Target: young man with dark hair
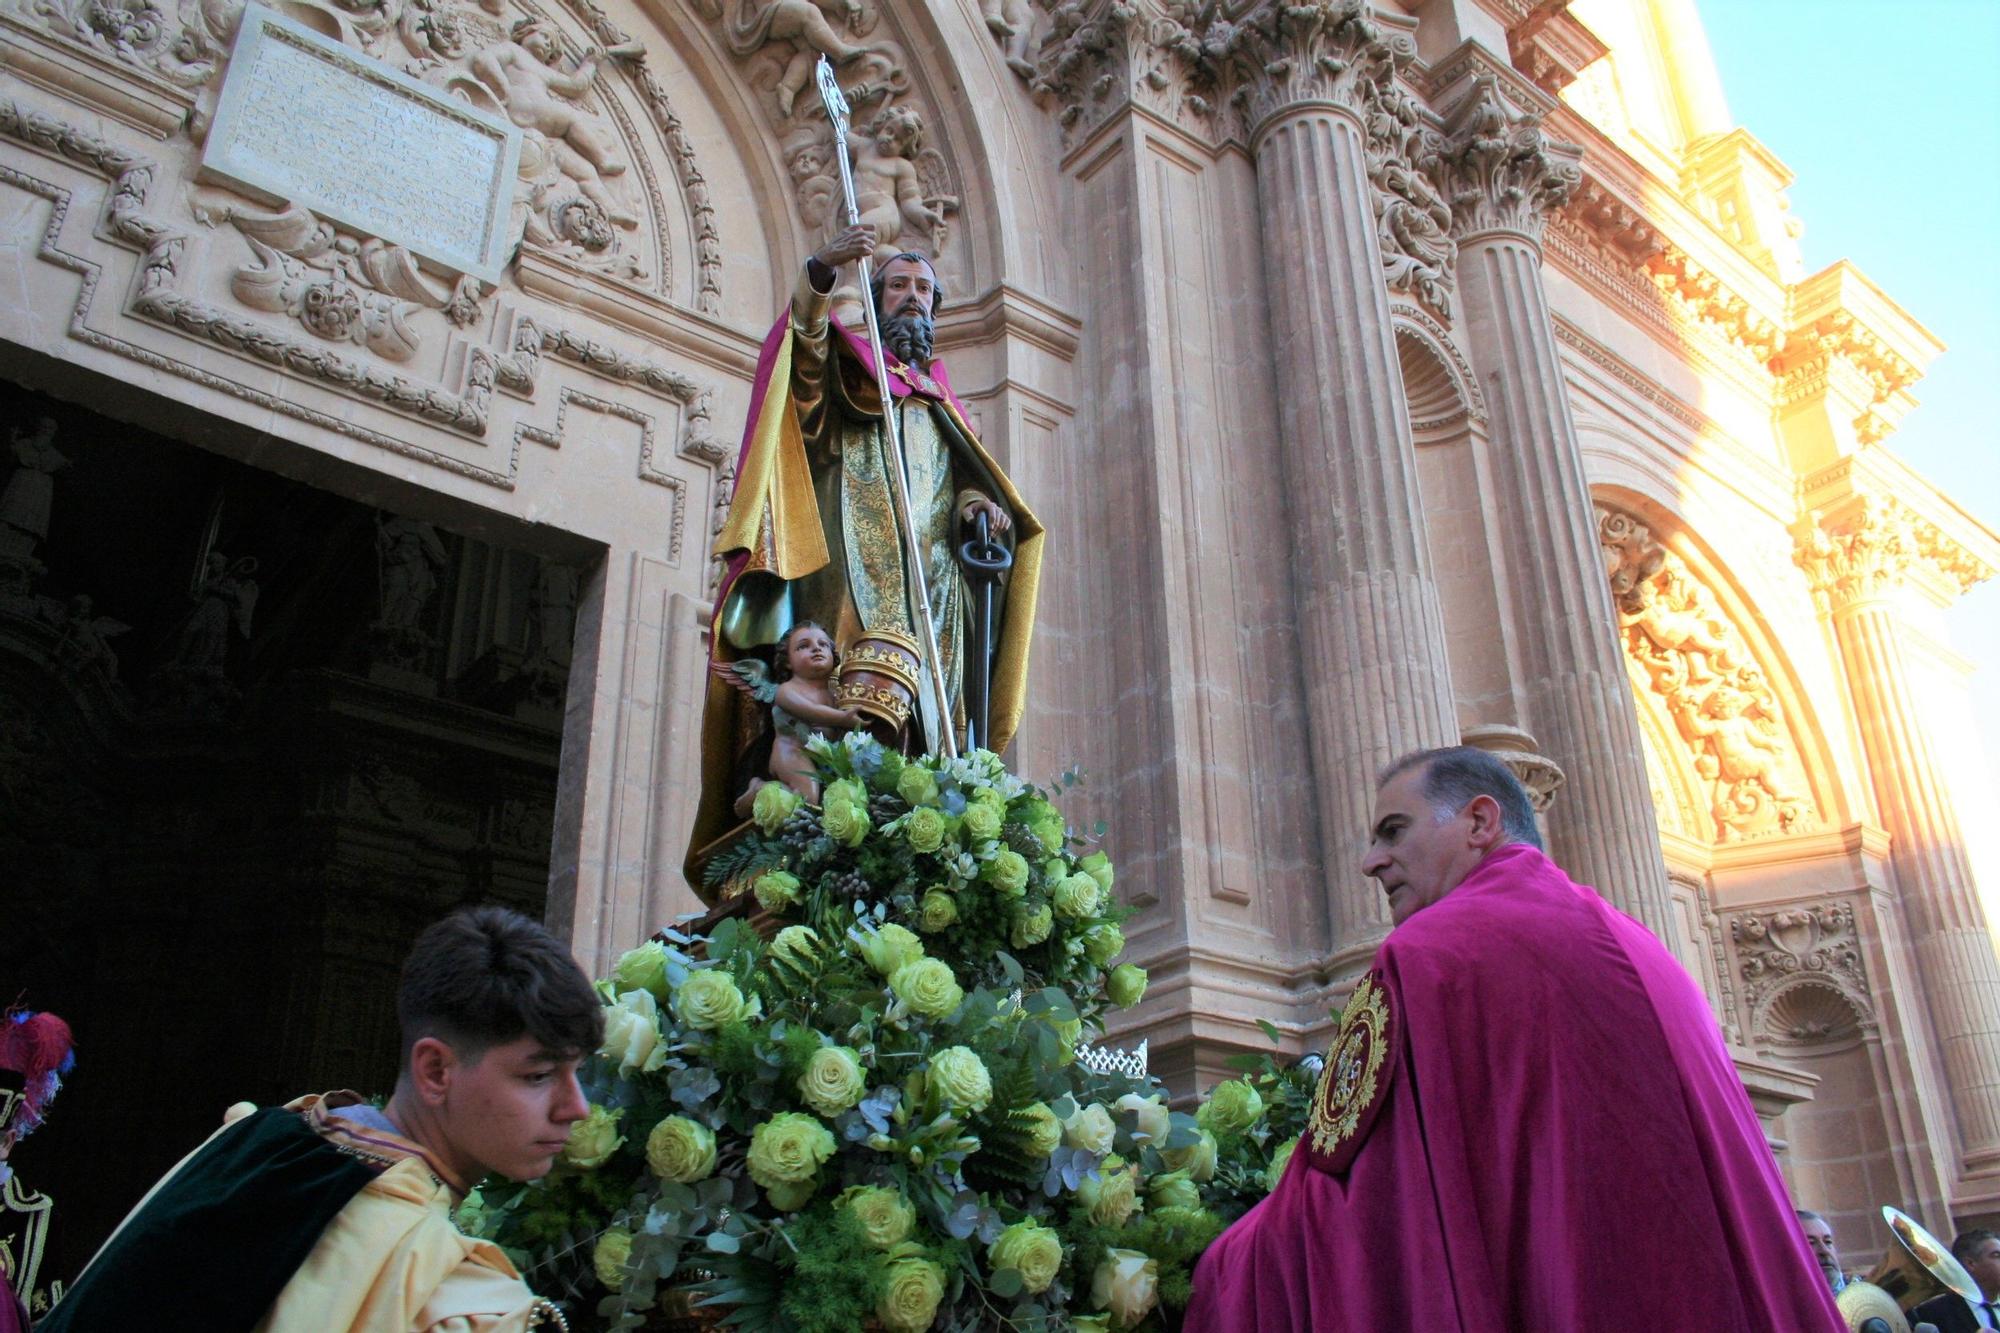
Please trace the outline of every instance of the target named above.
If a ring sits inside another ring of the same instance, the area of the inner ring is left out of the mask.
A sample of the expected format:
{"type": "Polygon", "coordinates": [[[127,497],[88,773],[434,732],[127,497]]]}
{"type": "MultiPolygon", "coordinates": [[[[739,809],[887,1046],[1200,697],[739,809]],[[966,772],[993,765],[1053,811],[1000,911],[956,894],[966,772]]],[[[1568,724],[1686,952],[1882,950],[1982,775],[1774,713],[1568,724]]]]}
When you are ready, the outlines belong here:
{"type": "Polygon", "coordinates": [[[1980,1290],[1981,1300],[1972,1303],[1954,1292],[1948,1292],[1919,1305],[1913,1313],[1914,1318],[1935,1324],[1940,1333],[1976,1333],[1980,1330],[2000,1329],[2000,1233],[1979,1227],[1959,1233],[1952,1242],[1951,1252],[1976,1282],[1980,1290]]]}
{"type": "Polygon", "coordinates": [[[530,919],[495,906],[461,911],[422,932],[405,963],[397,995],[403,1062],[390,1103],[379,1111],[352,1092],[335,1092],[237,1116],[164,1177],[125,1220],[40,1328],[48,1333],[123,1330],[282,1333],[512,1333],[562,1321],[552,1305],[535,1297],[497,1247],[462,1235],[451,1221],[451,1209],[489,1172],[524,1181],[544,1175],[588,1106],[576,1079],[577,1066],[602,1040],[602,1008],[589,982],[561,943],[530,919]]]}
{"type": "Polygon", "coordinates": [[[1701,992],[1659,938],[1571,880],[1540,849],[1528,796],[1505,764],[1477,750],[1454,748],[1404,756],[1379,777],[1369,845],[1358,869],[1378,882],[1394,925],[1344,1007],[1305,1130],[1276,1189],[1206,1250],[1195,1273],[1185,1333],[1373,1333],[1384,1329],[1492,1333],[1532,1330],[1679,1329],[1742,1333],[1838,1333],[1844,1326],[1826,1282],[1809,1257],[1768,1144],[1701,992]]]}

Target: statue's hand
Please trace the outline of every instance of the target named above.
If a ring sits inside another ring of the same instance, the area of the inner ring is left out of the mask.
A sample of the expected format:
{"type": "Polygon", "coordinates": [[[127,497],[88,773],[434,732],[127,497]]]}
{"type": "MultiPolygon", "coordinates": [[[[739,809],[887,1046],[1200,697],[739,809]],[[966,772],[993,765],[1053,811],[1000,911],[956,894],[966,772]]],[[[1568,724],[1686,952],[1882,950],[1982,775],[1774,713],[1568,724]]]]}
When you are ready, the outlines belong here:
{"type": "Polygon", "coordinates": [[[815,253],[814,258],[830,269],[837,269],[849,263],[871,256],[878,245],[877,229],[874,225],[864,223],[848,227],[831,238],[815,253]]]}
{"type": "Polygon", "coordinates": [[[981,513],[987,514],[991,535],[998,536],[1011,530],[1012,522],[1005,509],[991,499],[983,496],[975,496],[966,500],[961,508],[960,517],[962,523],[969,527],[975,525],[981,513]]]}

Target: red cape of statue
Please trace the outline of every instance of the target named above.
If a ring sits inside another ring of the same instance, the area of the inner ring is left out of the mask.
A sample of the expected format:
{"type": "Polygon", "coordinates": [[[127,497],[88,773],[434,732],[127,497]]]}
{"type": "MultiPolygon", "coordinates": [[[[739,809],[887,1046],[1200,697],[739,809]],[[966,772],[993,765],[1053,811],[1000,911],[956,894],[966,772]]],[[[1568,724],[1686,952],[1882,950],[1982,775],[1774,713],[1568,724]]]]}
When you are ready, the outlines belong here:
{"type": "Polygon", "coordinates": [[[1774,1160],[1701,992],[1649,931],[1570,880],[1539,850],[1514,844],[1490,854],[1456,890],[1394,929],[1376,956],[1375,980],[1392,1016],[1379,1096],[1327,1171],[1300,1144],[1275,1192],[1230,1228],[1200,1260],[1186,1333],[1586,1333],[1622,1329],[1709,1333],[1830,1333],[1844,1328],[1825,1280],[1810,1260],[1774,1160]]]}

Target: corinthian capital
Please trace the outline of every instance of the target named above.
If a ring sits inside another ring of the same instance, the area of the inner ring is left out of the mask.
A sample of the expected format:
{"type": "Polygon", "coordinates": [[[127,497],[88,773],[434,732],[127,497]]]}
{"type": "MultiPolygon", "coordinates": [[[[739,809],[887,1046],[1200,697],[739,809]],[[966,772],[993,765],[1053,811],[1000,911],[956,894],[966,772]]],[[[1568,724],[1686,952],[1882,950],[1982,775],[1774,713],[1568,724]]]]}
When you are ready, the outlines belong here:
{"type": "Polygon", "coordinates": [[[1551,140],[1541,129],[1539,114],[1518,111],[1507,102],[1493,77],[1483,74],[1447,119],[1445,142],[1427,166],[1452,209],[1452,235],[1459,240],[1489,232],[1509,232],[1539,243],[1546,215],[1563,204],[1582,182],[1581,147],[1551,140]]]}
{"type": "Polygon", "coordinates": [[[1373,13],[1365,0],[1268,0],[1232,23],[1218,20],[1209,32],[1228,60],[1236,87],[1233,96],[1251,136],[1276,113],[1300,103],[1321,102],[1344,106],[1359,115],[1390,87],[1398,71],[1416,58],[1413,24],[1406,28],[1373,13]]]}
{"type": "MultiPolygon", "coordinates": [[[[1055,106],[1067,143],[1082,139],[1126,105],[1141,105],[1195,133],[1207,133],[1214,113],[1214,52],[1199,31],[1203,20],[1193,0],[1048,0],[1049,24],[1030,56],[1021,30],[1023,54],[1010,54],[1009,64],[1025,77],[1038,97],[1055,106]]],[[[1007,5],[989,4],[989,13],[1007,10],[1007,5]]],[[[1021,24],[1028,22],[1023,2],[1021,24]]]]}

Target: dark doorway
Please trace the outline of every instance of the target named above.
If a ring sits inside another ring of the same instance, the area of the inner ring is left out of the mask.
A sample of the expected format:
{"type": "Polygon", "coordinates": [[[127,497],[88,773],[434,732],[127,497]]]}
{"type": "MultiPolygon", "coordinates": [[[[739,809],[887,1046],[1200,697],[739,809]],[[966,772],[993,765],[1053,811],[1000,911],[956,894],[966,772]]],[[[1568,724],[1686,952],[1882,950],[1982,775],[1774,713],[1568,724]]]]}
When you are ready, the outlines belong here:
{"type": "Polygon", "coordinates": [[[233,1101],[269,1104],[336,1087],[386,1094],[395,1073],[394,981],[414,933],[458,904],[496,901],[539,917],[545,905],[561,723],[580,571],[352,501],[35,393],[0,388],[0,811],[0,1000],[57,1012],[73,1026],[78,1062],[43,1129],[17,1147],[13,1164],[23,1184],[54,1199],[38,1286],[71,1278],[152,1180],[215,1128],[233,1101]]]}

